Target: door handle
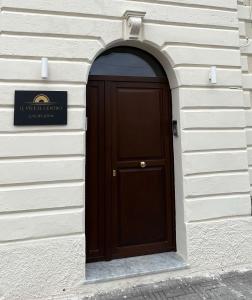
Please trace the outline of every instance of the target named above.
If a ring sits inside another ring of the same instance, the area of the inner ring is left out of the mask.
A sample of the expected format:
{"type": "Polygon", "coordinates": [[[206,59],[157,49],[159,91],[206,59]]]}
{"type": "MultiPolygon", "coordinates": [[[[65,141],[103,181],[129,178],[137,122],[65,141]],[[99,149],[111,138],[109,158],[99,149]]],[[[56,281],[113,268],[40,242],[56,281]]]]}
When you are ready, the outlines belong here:
{"type": "Polygon", "coordinates": [[[140,163],[140,167],[143,168],[145,168],[147,166],[146,162],[142,161],[140,163]]]}

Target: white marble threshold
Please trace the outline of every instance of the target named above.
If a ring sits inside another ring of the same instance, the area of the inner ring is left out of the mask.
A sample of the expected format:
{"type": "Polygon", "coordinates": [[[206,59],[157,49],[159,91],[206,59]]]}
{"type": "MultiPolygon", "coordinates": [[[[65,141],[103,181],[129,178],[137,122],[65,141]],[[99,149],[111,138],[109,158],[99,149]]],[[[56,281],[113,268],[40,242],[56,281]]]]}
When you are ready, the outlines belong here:
{"type": "Polygon", "coordinates": [[[145,275],[184,269],[188,267],[184,260],[175,252],[169,252],[165,253],[141,256],[119,259],[108,261],[89,263],[86,266],[86,283],[91,283],[107,281],[125,278],[145,275]]]}

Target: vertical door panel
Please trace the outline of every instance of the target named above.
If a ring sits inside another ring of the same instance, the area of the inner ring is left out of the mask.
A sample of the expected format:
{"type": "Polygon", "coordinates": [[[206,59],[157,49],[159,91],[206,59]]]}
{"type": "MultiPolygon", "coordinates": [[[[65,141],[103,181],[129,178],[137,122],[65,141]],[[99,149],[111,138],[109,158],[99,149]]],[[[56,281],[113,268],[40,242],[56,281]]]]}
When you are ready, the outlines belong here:
{"type": "Polygon", "coordinates": [[[110,85],[112,121],[112,167],[117,170],[117,175],[114,179],[112,202],[113,238],[112,253],[113,258],[175,250],[174,236],[173,231],[174,227],[173,210],[172,167],[172,153],[171,116],[166,102],[171,101],[167,97],[167,86],[159,83],[129,82],[112,82],[110,85]]]}
{"type": "Polygon", "coordinates": [[[86,225],[87,247],[87,257],[88,261],[104,259],[105,252],[104,245],[105,232],[104,223],[104,160],[105,160],[104,153],[104,132],[103,134],[104,126],[104,82],[92,81],[88,84],[87,91],[87,122],[88,126],[87,135],[87,140],[86,179],[86,225]]]}

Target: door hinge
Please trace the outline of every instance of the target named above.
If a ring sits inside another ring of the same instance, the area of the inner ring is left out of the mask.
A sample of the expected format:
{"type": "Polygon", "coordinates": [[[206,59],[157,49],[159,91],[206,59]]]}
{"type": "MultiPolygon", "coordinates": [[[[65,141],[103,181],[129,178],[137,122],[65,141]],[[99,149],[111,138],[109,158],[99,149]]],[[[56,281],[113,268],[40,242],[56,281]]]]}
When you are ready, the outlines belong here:
{"type": "Polygon", "coordinates": [[[113,177],[116,177],[117,175],[117,170],[114,169],[113,172],[113,177]]]}

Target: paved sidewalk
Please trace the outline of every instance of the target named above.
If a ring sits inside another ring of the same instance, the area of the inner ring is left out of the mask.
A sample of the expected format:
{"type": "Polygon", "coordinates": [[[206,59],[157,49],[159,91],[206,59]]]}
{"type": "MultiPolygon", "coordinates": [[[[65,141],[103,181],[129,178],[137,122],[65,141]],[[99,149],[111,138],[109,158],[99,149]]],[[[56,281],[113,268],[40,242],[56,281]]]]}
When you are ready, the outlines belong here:
{"type": "Polygon", "coordinates": [[[203,299],[210,300],[225,300],[252,299],[252,271],[242,273],[234,272],[221,275],[217,277],[211,278],[184,279],[178,280],[171,280],[164,282],[146,286],[142,286],[123,291],[116,291],[110,294],[106,294],[90,298],[85,298],[83,299],[102,300],[144,300],[148,299],[153,300],[199,300],[203,299]]]}

